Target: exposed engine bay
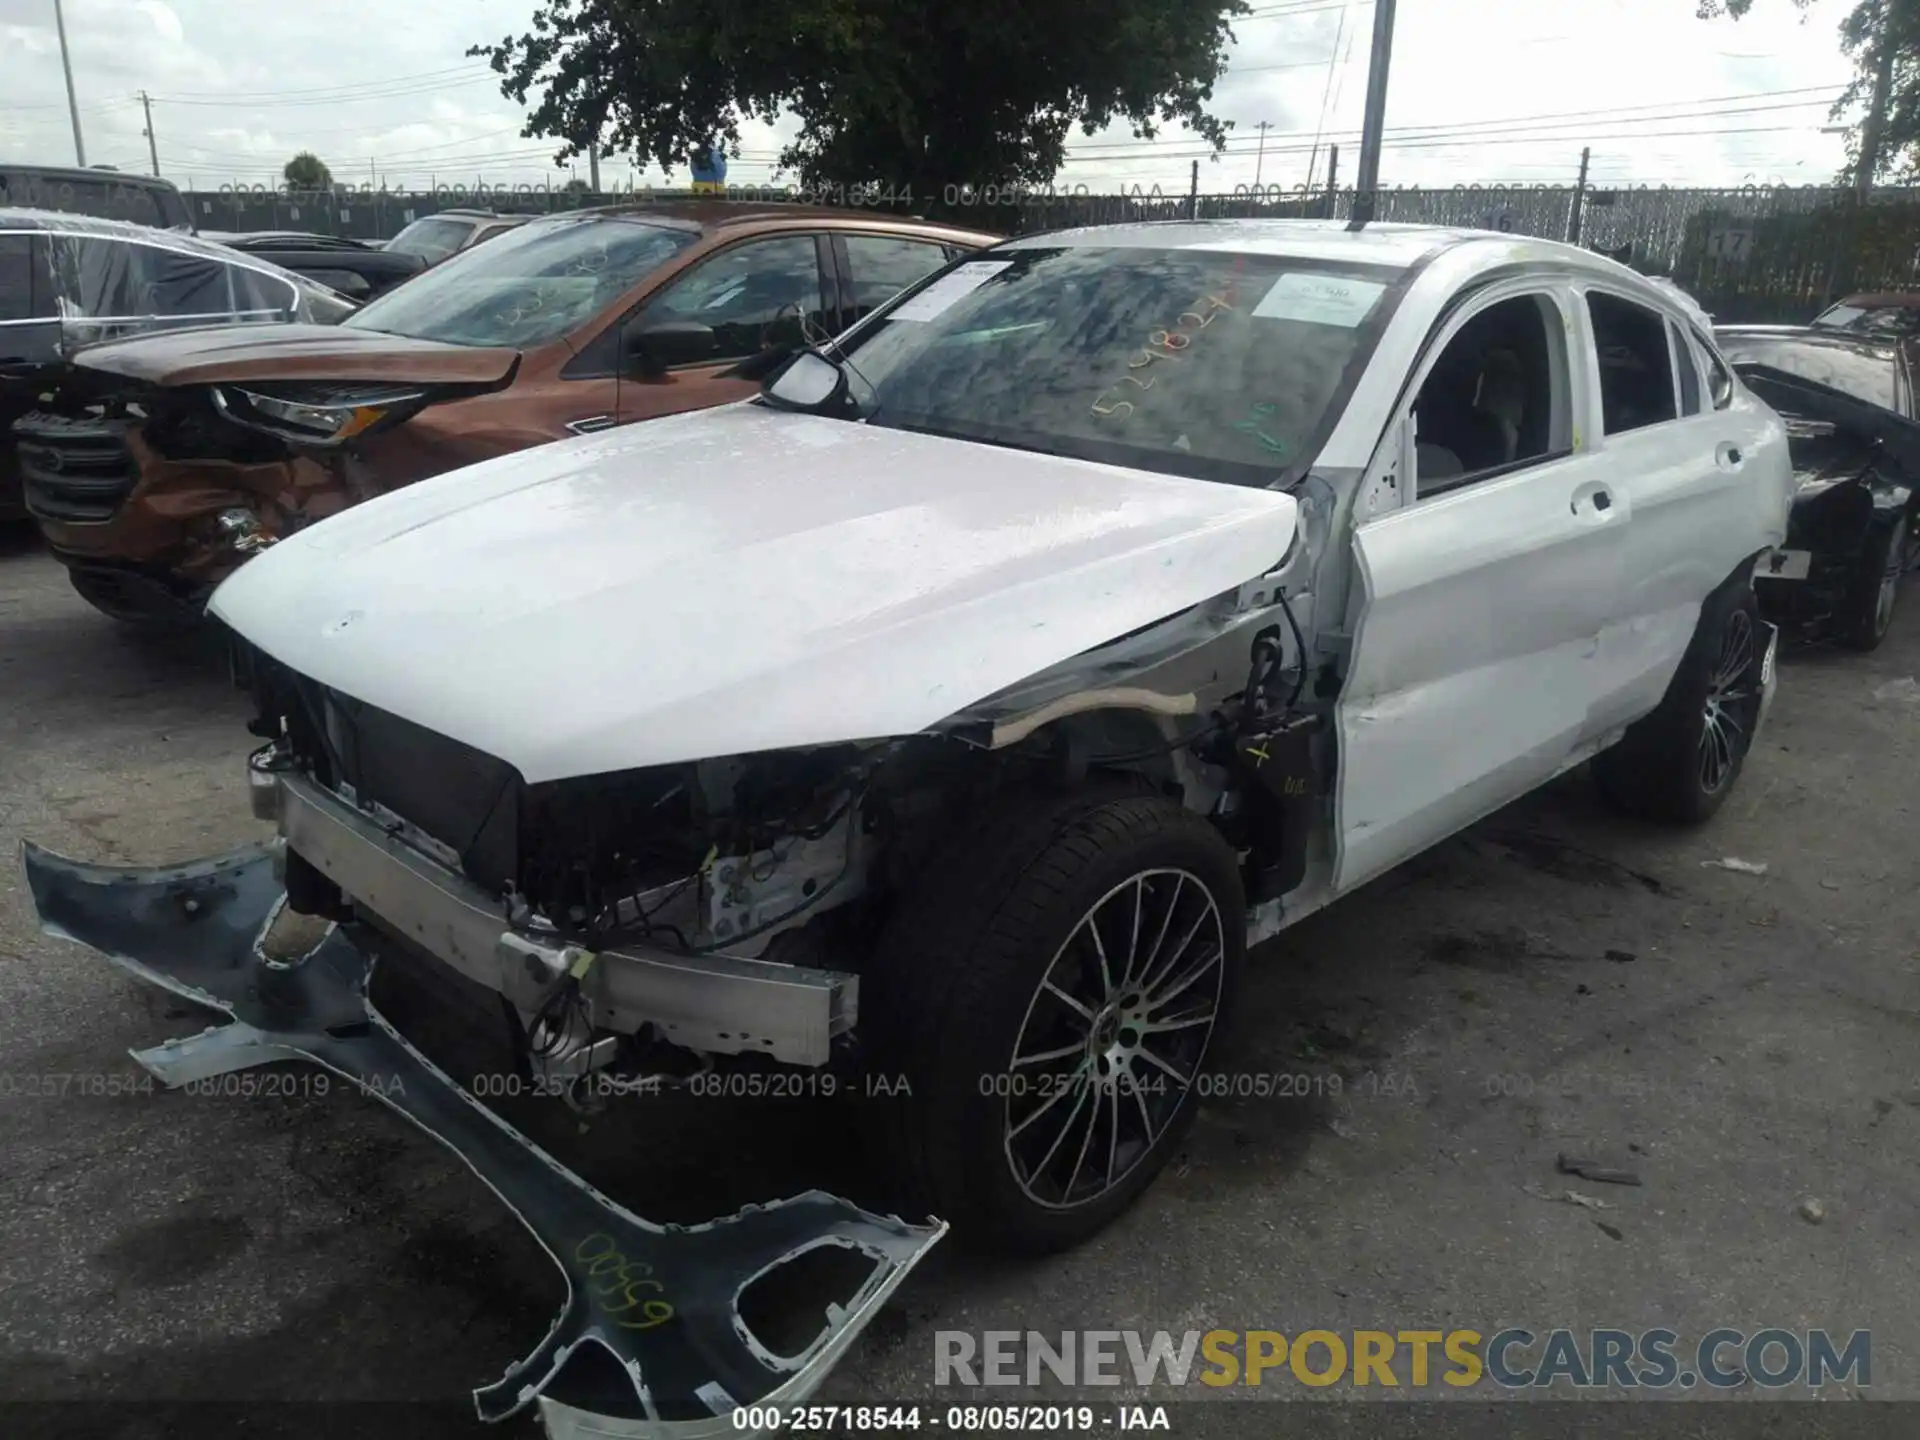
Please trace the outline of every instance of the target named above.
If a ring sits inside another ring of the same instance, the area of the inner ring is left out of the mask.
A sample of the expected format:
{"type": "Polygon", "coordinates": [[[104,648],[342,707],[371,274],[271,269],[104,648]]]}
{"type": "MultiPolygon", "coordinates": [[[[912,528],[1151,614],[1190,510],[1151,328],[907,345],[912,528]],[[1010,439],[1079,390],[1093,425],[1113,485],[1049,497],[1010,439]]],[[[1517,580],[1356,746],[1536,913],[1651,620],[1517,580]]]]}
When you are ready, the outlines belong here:
{"type": "MultiPolygon", "coordinates": [[[[652,769],[528,784],[507,763],[296,674],[246,646],[243,666],[259,705],[254,777],[261,792],[297,775],[372,819],[394,839],[450,868],[492,899],[503,924],[586,954],[658,946],[686,956],[718,955],[856,974],[888,904],[958,831],[1006,791],[1080,784],[1102,773],[1179,797],[1188,808],[1208,814],[1246,858],[1249,898],[1266,901],[1298,886],[1325,793],[1323,718],[1303,696],[1306,676],[1281,625],[1225,627],[1198,648],[1243,656],[1243,680],[1210,686],[1210,708],[1158,719],[1116,703],[1031,727],[958,724],[944,733],[696,761],[652,769]]],[[[354,916],[354,895],[311,863],[296,839],[285,862],[291,906],[336,920],[354,916]]],[[[1191,648],[1173,663],[1194,664],[1191,648]]]]}

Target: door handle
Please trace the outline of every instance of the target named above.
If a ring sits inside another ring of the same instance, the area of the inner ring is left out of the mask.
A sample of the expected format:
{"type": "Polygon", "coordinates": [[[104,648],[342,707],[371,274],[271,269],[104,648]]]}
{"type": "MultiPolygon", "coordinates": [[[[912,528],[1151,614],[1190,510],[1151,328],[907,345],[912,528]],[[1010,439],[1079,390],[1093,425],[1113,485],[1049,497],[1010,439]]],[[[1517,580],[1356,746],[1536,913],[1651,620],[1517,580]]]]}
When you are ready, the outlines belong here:
{"type": "Polygon", "coordinates": [[[1584,516],[1591,520],[1604,520],[1614,511],[1615,503],[1611,490],[1604,484],[1597,482],[1589,482],[1575,490],[1570,502],[1570,511],[1577,517],[1584,516]]]}
{"type": "Polygon", "coordinates": [[[1716,448],[1715,461],[1719,467],[1728,470],[1737,470],[1743,462],[1743,453],[1739,446],[1731,442],[1723,442],[1716,448]]]}

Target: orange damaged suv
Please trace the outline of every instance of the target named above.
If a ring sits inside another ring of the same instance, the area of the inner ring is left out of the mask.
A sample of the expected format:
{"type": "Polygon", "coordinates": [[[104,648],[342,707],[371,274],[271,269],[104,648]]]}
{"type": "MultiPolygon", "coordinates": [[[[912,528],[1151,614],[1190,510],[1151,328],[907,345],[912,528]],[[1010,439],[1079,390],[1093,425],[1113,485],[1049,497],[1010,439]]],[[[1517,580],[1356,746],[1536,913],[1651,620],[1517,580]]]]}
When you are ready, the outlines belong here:
{"type": "Polygon", "coordinates": [[[77,350],[46,402],[15,424],[28,509],[82,597],[110,616],[139,624],[194,620],[212,587],[252,554],[306,525],[374,495],[477,461],[574,434],[742,399],[794,348],[834,335],[949,260],[996,242],[990,234],[854,211],[712,200],[660,202],[539,218],[457,254],[336,324],[185,330],[77,350]]]}

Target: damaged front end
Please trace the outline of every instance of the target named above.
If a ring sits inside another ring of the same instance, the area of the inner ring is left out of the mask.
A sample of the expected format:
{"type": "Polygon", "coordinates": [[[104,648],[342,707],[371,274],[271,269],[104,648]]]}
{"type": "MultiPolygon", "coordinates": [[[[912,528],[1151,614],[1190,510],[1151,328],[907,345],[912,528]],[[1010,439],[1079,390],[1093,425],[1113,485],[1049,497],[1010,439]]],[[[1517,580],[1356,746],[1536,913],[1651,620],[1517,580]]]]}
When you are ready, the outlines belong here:
{"type": "Polygon", "coordinates": [[[914,1226],[815,1191],[691,1227],[651,1225],[594,1188],[462,1090],[393,1027],[368,998],[375,949],[355,926],[331,926],[316,947],[290,963],[271,959],[262,941],[286,902],[277,843],[179,867],[126,869],[78,864],[28,845],[23,860],[41,924],[49,933],[93,947],[130,975],[230,1017],[226,1024],[134,1054],[168,1088],[277,1061],[309,1060],[342,1075],[455,1151],[530,1230],[564,1275],[568,1295],[549,1333],[499,1380],[475,1390],[476,1412],[490,1422],[512,1415],[537,1398],[554,1433],[681,1437],[740,1432],[739,1407],[797,1402],[811,1394],[880,1307],[946,1229],[939,1221],[914,1226]],[[798,1355],[775,1355],[742,1319],[741,1296],[758,1278],[820,1247],[839,1247],[865,1257],[873,1267],[855,1294],[826,1308],[826,1325],[798,1355]],[[546,1395],[572,1354],[586,1344],[612,1355],[631,1387],[630,1419],[594,1416],[546,1395]]]}
{"type": "Polygon", "coordinates": [[[119,620],[197,622],[214,587],[252,556],[312,524],[469,456],[437,454],[405,433],[406,423],[430,405],[487,393],[511,383],[519,358],[509,350],[462,361],[463,374],[420,362],[418,379],[386,355],[358,363],[348,360],[245,356],[222,365],[192,364],[194,348],[214,344],[205,332],[185,332],[118,342],[81,351],[13,427],[25,506],[84,599],[119,620]],[[294,362],[342,371],[308,379],[294,362]]]}

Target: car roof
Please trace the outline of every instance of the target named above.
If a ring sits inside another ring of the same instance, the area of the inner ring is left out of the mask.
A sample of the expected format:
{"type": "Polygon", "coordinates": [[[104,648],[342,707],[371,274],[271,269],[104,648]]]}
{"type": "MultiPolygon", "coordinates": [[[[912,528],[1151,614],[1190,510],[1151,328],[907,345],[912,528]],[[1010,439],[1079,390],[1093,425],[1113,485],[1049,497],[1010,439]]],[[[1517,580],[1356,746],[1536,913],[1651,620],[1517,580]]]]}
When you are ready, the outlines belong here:
{"type": "Polygon", "coordinates": [[[83,213],[39,209],[30,207],[0,207],[0,229],[59,231],[90,234],[146,243],[158,243],[162,238],[169,243],[197,238],[182,233],[135,222],[94,217],[83,213]]]}
{"type": "Polygon", "coordinates": [[[275,231],[224,232],[203,230],[199,232],[202,237],[238,247],[244,245],[319,248],[368,249],[368,242],[352,237],[335,236],[312,232],[275,231]]]}
{"type": "Polygon", "coordinates": [[[1330,260],[1408,269],[1445,251],[1476,245],[1525,246],[1532,255],[1546,254],[1561,262],[1608,273],[1624,270],[1618,263],[1577,246],[1504,232],[1377,221],[1356,230],[1346,221],[1262,219],[1226,219],[1146,221],[1067,228],[1028,235],[1008,242],[1008,248],[1043,248],[1061,246],[1117,248],[1216,249],[1330,260]]]}
{"type": "Polygon", "coordinates": [[[116,183],[177,192],[177,187],[171,182],[160,177],[108,168],[34,165],[0,161],[0,175],[24,175],[67,182],[110,179],[116,183]]]}
{"type": "Polygon", "coordinates": [[[261,253],[242,251],[216,240],[180,231],[65,212],[36,210],[19,207],[0,207],[0,233],[26,230],[58,235],[80,235],[187,253],[270,272],[309,287],[315,283],[275,263],[261,253]]]}
{"type": "Polygon", "coordinates": [[[1920,292],[1871,292],[1849,296],[1836,303],[1850,307],[1880,309],[1905,309],[1920,308],[1920,292]]]}

